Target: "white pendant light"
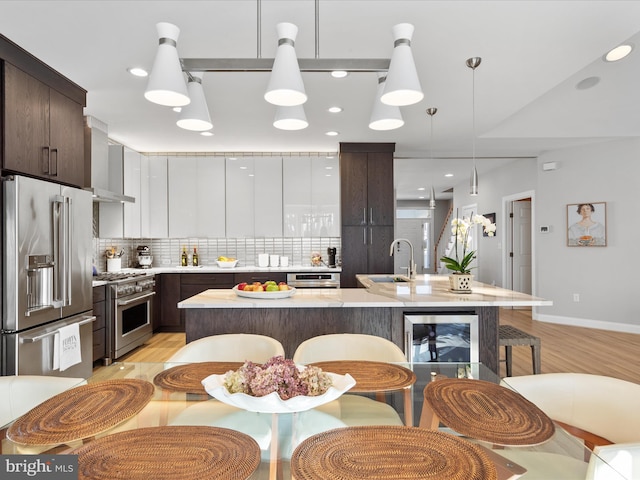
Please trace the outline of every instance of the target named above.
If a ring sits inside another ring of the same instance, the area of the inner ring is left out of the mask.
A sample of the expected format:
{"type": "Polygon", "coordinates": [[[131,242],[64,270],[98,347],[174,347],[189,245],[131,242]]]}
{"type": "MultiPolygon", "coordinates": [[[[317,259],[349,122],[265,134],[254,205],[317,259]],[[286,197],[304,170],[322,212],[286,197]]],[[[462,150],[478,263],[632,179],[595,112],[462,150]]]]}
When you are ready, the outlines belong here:
{"type": "Polygon", "coordinates": [[[197,131],[204,131],[209,130],[213,127],[202,85],[202,81],[203,73],[190,73],[187,88],[191,102],[181,110],[177,123],[178,127],[188,130],[197,131]]]}
{"type": "Polygon", "coordinates": [[[373,130],[377,130],[381,131],[388,130],[392,130],[403,126],[404,122],[399,107],[382,103],[380,99],[385,87],[385,83],[387,76],[387,74],[383,72],[378,72],[378,85],[377,92],[370,119],[369,128],[373,130]]]}
{"type": "Polygon", "coordinates": [[[300,130],[305,128],[309,125],[302,105],[298,105],[294,106],[277,106],[275,118],[273,123],[274,127],[283,130],[300,130]]]}
{"type": "MultiPolygon", "coordinates": [[[[433,116],[437,113],[438,109],[434,107],[429,107],[431,108],[426,109],[426,113],[430,116],[430,159],[433,164],[433,116]]],[[[429,207],[433,209],[436,207],[435,192],[433,185],[432,184],[430,194],[429,207]]]]}
{"type": "Polygon", "coordinates": [[[162,22],[156,25],[159,38],[159,44],[152,69],[144,95],[147,100],[162,105],[175,107],[187,105],[190,101],[177,50],[177,41],[180,31],[178,27],[170,23],[162,22]]]}
{"type": "Polygon", "coordinates": [[[407,23],[398,24],[393,27],[394,46],[387,76],[384,92],[380,100],[387,105],[400,106],[412,105],[422,100],[424,96],[418,77],[411,49],[411,40],[414,30],[414,26],[407,23]]]}
{"type": "Polygon", "coordinates": [[[471,68],[473,73],[472,94],[472,146],[473,168],[470,180],[470,196],[478,196],[478,175],[476,167],[475,148],[475,140],[476,136],[475,131],[475,69],[481,64],[481,57],[473,57],[466,60],[466,65],[471,68]]]}
{"type": "Polygon", "coordinates": [[[272,104],[282,106],[289,106],[300,105],[306,102],[307,98],[298,63],[294,46],[298,30],[296,25],[289,23],[280,23],[277,25],[278,41],[278,47],[272,69],[270,80],[264,97],[266,101],[272,104]]]}

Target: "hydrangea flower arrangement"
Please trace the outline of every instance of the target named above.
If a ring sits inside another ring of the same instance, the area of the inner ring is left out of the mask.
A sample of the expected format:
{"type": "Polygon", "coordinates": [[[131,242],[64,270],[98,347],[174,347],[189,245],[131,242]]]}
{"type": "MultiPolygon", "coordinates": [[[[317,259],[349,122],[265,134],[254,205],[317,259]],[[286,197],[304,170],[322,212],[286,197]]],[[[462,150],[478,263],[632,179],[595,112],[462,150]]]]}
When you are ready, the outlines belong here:
{"type": "Polygon", "coordinates": [[[262,365],[247,361],[237,371],[230,371],[225,374],[224,385],[230,393],[244,393],[252,396],[261,397],[276,391],[283,401],[299,395],[316,396],[324,394],[332,384],[332,378],[318,367],[308,366],[300,370],[291,359],[285,359],[281,356],[275,356],[262,365]]]}

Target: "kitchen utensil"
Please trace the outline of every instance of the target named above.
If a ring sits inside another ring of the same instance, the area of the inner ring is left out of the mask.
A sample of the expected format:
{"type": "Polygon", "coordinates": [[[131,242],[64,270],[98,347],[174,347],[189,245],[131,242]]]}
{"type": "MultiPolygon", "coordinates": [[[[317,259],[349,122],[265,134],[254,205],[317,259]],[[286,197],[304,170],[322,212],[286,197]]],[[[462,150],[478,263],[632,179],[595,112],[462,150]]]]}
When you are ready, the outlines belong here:
{"type": "Polygon", "coordinates": [[[328,266],[332,268],[336,267],[336,257],[337,249],[332,247],[327,248],[328,258],[328,266]]]}

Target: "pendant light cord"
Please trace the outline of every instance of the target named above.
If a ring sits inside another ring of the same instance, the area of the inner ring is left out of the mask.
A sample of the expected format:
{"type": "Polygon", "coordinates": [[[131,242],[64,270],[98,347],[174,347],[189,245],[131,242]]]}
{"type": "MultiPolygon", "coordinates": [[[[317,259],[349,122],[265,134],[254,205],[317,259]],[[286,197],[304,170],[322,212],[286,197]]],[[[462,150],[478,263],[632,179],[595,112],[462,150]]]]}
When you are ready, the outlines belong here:
{"type": "Polygon", "coordinates": [[[476,135],[475,130],[476,132],[475,117],[475,68],[472,69],[472,153],[474,170],[476,167],[476,158],[475,151],[476,135]]]}
{"type": "Polygon", "coordinates": [[[315,0],[315,58],[318,59],[319,57],[319,0],[315,0]]]}
{"type": "Polygon", "coordinates": [[[257,0],[257,6],[256,4],[257,10],[257,59],[261,58],[261,0],[257,0]]]}

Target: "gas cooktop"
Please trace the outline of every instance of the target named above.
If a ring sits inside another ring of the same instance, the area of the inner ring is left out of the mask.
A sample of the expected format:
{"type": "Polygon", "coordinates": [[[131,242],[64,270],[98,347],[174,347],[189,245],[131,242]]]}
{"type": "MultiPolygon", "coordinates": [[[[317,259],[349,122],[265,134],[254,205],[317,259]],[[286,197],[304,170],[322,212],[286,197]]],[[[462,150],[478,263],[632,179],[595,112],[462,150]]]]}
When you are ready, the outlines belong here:
{"type": "Polygon", "coordinates": [[[103,272],[93,277],[94,280],[100,281],[115,282],[132,278],[144,276],[149,276],[148,272],[103,272]]]}

